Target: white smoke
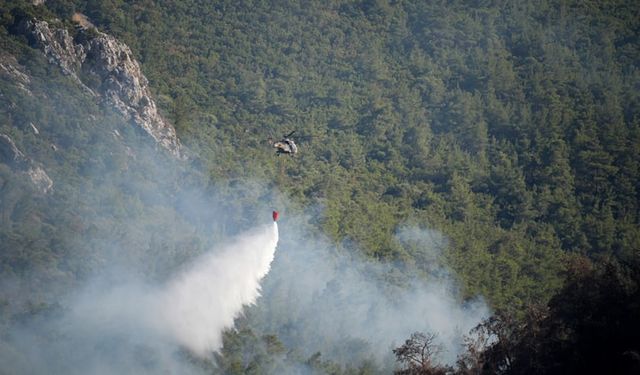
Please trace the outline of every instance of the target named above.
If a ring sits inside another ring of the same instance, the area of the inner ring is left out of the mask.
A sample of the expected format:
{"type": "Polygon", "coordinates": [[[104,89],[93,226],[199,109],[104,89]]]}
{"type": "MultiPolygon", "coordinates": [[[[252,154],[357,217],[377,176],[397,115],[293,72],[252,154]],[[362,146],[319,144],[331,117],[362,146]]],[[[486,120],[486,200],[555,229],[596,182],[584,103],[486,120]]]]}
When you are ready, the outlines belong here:
{"type": "Polygon", "coordinates": [[[198,370],[181,352],[184,348],[190,353],[203,359],[221,347],[223,331],[233,326],[234,320],[242,311],[243,306],[254,304],[260,293],[260,281],[269,271],[278,240],[278,228],[275,222],[243,234],[214,250],[196,259],[169,281],[159,286],[134,279],[124,273],[114,271],[109,279],[95,281],[68,302],[69,309],[59,317],[14,333],[14,342],[22,351],[24,358],[14,357],[12,367],[20,373],[90,373],[94,374],[135,373],[191,373],[198,370]],[[42,335],[58,337],[50,346],[39,345],[42,335]]]}
{"type": "Polygon", "coordinates": [[[442,350],[435,359],[439,362],[452,364],[464,349],[464,336],[491,313],[481,297],[463,302],[455,278],[443,264],[442,252],[447,246],[446,240],[438,231],[406,228],[398,231],[397,240],[405,247],[412,247],[412,252],[421,264],[410,267],[367,260],[358,255],[351,245],[342,245],[342,250],[337,250],[328,240],[299,231],[287,231],[280,246],[280,255],[273,264],[273,272],[265,279],[264,302],[255,308],[263,333],[276,333],[288,348],[296,348],[305,359],[319,351],[323,357],[347,366],[357,366],[365,361],[372,361],[384,366],[394,365],[392,349],[399,346],[415,331],[437,334],[436,342],[442,350]],[[278,305],[287,302],[287,310],[278,305]]]}

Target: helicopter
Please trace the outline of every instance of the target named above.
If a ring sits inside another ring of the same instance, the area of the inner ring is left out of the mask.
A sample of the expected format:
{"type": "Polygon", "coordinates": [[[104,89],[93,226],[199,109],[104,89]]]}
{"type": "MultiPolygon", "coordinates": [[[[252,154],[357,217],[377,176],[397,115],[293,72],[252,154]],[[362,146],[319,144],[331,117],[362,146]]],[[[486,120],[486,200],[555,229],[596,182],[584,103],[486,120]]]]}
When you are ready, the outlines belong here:
{"type": "Polygon", "coordinates": [[[282,154],[286,154],[290,156],[294,156],[298,150],[297,146],[294,141],[290,138],[296,131],[294,130],[288,134],[284,135],[280,141],[274,142],[271,139],[269,140],[273,147],[276,148],[276,155],[279,156],[282,154]]]}

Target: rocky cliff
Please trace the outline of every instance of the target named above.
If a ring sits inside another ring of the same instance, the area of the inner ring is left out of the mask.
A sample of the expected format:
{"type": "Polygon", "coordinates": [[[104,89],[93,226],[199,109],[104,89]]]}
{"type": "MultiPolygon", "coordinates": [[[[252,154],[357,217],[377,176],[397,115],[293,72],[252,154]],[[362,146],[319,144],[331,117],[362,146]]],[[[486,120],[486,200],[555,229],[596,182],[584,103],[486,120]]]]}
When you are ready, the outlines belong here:
{"type": "Polygon", "coordinates": [[[101,32],[92,27],[78,25],[75,35],[63,28],[52,27],[48,22],[35,19],[22,19],[15,28],[16,32],[26,36],[32,46],[41,50],[52,64],[58,65],[64,74],[68,75],[90,93],[102,98],[129,120],[145,132],[159,145],[178,158],[185,158],[182,148],[173,126],[160,115],[150,92],[148,82],[129,47],[112,36],[101,32]]]}
{"type": "Polygon", "coordinates": [[[13,83],[17,87],[31,96],[32,94],[29,88],[31,81],[29,76],[15,58],[15,57],[0,50],[0,79],[5,79],[13,83]]]}
{"type": "Polygon", "coordinates": [[[25,155],[21,150],[19,150],[12,138],[5,134],[0,134],[0,161],[12,168],[15,172],[24,174],[29,178],[37,190],[44,194],[48,193],[53,187],[53,182],[41,165],[27,157],[25,155]]]}

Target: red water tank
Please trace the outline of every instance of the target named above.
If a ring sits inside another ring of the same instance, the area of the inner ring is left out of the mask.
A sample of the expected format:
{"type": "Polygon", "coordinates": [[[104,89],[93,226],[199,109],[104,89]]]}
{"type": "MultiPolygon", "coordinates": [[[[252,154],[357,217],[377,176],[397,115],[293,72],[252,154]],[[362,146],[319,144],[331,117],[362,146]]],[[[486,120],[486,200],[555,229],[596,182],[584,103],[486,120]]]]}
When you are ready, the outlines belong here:
{"type": "Polygon", "coordinates": [[[279,215],[278,211],[275,211],[275,209],[272,213],[272,215],[273,221],[277,221],[279,216],[279,215]]]}

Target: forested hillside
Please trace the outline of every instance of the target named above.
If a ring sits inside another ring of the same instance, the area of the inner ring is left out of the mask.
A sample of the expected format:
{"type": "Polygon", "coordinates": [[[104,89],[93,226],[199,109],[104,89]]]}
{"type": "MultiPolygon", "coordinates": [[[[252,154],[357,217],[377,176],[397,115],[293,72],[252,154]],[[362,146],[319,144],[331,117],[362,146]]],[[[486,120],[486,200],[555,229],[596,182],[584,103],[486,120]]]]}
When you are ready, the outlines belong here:
{"type": "Polygon", "coordinates": [[[639,247],[638,171],[640,132],[638,121],[638,7],[631,2],[547,2],[540,6],[518,1],[500,5],[424,4],[365,1],[326,4],[286,2],[221,2],[209,5],[192,2],[142,2],[52,3],[65,18],[78,9],[100,26],[124,39],[135,50],[168,118],[172,119],[183,141],[195,151],[212,177],[249,177],[270,179],[299,203],[325,205],[321,227],[337,241],[349,237],[361,244],[369,256],[413,261],[411,255],[394,245],[390,237],[397,225],[410,219],[443,230],[453,241],[450,257],[470,293],[481,292],[499,306],[543,298],[558,285],[563,253],[633,257],[639,247]],[[297,129],[303,151],[296,161],[264,157],[265,140],[297,129]]]}
{"type": "MultiPolygon", "coordinates": [[[[101,263],[100,251],[122,251],[123,263],[145,261],[147,277],[159,279],[213,243],[256,220],[268,197],[295,215],[309,215],[304,223],[287,222],[327,236],[335,252],[353,248],[368,261],[392,263],[429,281],[435,268],[446,264],[459,282],[463,302],[480,295],[498,315],[484,326],[491,333],[503,328],[521,335],[503,342],[525,353],[538,328],[565,350],[569,339],[552,335],[553,328],[572,321],[562,302],[573,303],[572,288],[595,309],[605,304],[606,284],[632,302],[637,293],[640,240],[640,6],[634,1],[446,1],[197,1],[49,0],[37,6],[21,1],[1,0],[0,61],[15,61],[30,79],[21,90],[15,73],[0,74],[0,133],[9,135],[23,152],[45,167],[55,184],[52,193],[33,192],[26,178],[0,159],[0,263],[3,279],[17,284],[27,279],[23,304],[10,301],[15,290],[0,299],[3,328],[55,308],[64,290],[78,284],[101,263]],[[81,12],[99,29],[125,42],[141,65],[161,114],[174,126],[189,158],[177,161],[159,151],[110,108],[92,99],[45,57],[16,27],[21,19],[35,17],[80,35],[71,17],[81,12]],[[404,225],[437,231],[447,240],[440,256],[434,258],[396,238],[404,225]],[[182,199],[195,187],[214,194],[212,200],[225,207],[225,219],[201,225],[216,215],[182,199]],[[300,150],[296,157],[276,156],[267,140],[293,131],[300,150]],[[589,282],[599,285],[596,297],[583,289],[589,282]],[[549,309],[532,319],[532,307],[549,309]],[[49,138],[35,135],[32,125],[49,138]],[[528,318],[537,322],[521,328],[528,318]]],[[[296,358],[265,322],[259,306],[248,310],[215,362],[228,373],[277,371],[273,358],[283,358],[319,372],[376,371],[376,363],[343,367],[316,357],[296,358]]],[[[582,367],[542,367],[556,359],[546,352],[525,364],[498,364],[506,354],[494,346],[485,359],[469,359],[469,367],[483,365],[488,372],[579,371],[582,367]]],[[[586,324],[620,322],[604,314],[603,320],[574,319],[586,324]]],[[[636,305],[611,307],[623,316],[638,310],[636,305]]],[[[624,350],[640,350],[630,337],[624,350]]]]}

